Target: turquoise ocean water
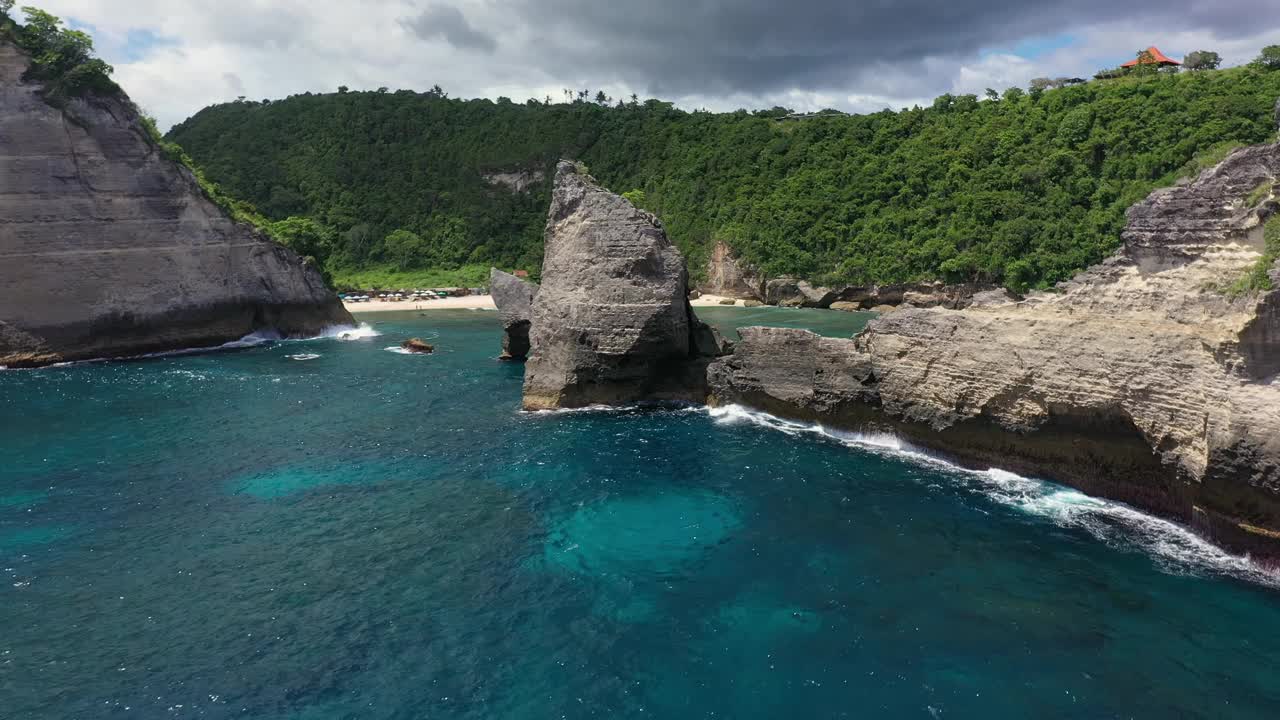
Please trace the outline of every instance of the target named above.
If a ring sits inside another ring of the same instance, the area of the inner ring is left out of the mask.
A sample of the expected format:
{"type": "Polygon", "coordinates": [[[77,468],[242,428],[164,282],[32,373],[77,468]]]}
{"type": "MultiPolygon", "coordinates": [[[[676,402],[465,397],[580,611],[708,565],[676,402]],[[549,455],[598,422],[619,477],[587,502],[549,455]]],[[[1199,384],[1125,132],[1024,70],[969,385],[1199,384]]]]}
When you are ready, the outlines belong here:
{"type": "MultiPolygon", "coordinates": [[[[231,352],[0,373],[0,718],[246,718],[278,720],[369,718],[1276,718],[1280,709],[1280,580],[1162,520],[1048,483],[999,472],[964,472],[884,438],[833,433],[735,408],[518,413],[522,366],[496,362],[500,325],[491,311],[434,311],[426,315],[370,315],[357,338],[275,343],[231,352]],[[439,352],[417,357],[388,350],[410,335],[432,339],[439,352]]],[[[717,324],[782,323],[847,336],[866,318],[827,311],[700,309],[717,324]]]]}

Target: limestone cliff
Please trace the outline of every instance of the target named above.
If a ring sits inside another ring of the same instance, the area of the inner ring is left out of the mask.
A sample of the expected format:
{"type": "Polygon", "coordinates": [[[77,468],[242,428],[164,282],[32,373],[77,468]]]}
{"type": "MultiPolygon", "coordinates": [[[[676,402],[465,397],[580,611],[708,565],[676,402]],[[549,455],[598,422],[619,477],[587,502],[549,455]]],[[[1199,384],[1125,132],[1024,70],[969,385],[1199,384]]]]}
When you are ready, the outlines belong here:
{"type": "Polygon", "coordinates": [[[622,404],[648,400],[702,401],[706,397],[705,366],[724,346],[712,329],[697,320],[688,302],[687,272],[682,255],[670,242],[657,218],[602,188],[569,161],[558,165],[546,229],[542,284],[533,303],[530,334],[531,348],[525,375],[523,404],[526,409],[568,408],[597,404],[622,404]]]}
{"type": "Polygon", "coordinates": [[[502,319],[504,327],[501,360],[526,360],[530,346],[529,333],[533,301],[540,287],[535,283],[529,282],[495,268],[491,268],[490,281],[490,293],[502,319]]]}
{"type": "MultiPolygon", "coordinates": [[[[715,402],[749,404],[772,412],[855,428],[886,428],[972,465],[1000,467],[1064,481],[1089,492],[1118,499],[1186,521],[1230,546],[1280,560],[1280,290],[1236,296],[1225,290],[1263,257],[1263,223],[1278,208],[1274,200],[1256,197],[1280,176],[1280,145],[1242,149],[1189,184],[1156,192],[1130,210],[1121,252],[1051,292],[1034,293],[1021,302],[999,293],[980,294],[967,310],[905,308],[880,317],[855,339],[825,339],[803,331],[756,328],[744,331],[735,352],[707,369],[715,402]]],[[[1280,288],[1280,269],[1272,267],[1271,277],[1280,288]]]]}
{"type": "Polygon", "coordinates": [[[544,171],[538,167],[529,169],[519,169],[482,173],[483,179],[490,184],[505,188],[515,193],[526,193],[544,180],[544,171]]]}
{"type": "Polygon", "coordinates": [[[765,300],[765,279],[761,274],[736,258],[729,246],[723,242],[716,242],[712,248],[706,267],[706,278],[696,287],[701,293],[741,299],[765,300]]]}
{"type": "Polygon", "coordinates": [[[44,102],[41,85],[22,81],[29,59],[10,43],[0,40],[0,366],[32,366],[67,360],[128,355],[178,348],[215,345],[270,328],[286,335],[313,335],[328,325],[353,322],[317,271],[291,251],[232,221],[202,194],[191,172],[167,159],[149,139],[132,104],[125,97],[73,99],[61,110],[44,102]]]}

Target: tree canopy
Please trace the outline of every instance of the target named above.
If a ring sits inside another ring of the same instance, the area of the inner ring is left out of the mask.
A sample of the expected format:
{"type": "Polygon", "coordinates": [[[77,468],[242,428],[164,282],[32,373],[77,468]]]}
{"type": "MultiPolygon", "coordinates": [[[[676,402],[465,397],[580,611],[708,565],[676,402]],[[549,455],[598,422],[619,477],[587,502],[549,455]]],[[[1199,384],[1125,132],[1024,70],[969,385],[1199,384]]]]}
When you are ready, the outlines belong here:
{"type": "Polygon", "coordinates": [[[1198,50],[1187,54],[1184,59],[1183,65],[1186,70],[1210,70],[1217,69],[1221,63],[1221,58],[1219,54],[1212,51],[1198,50]]]}
{"type": "Polygon", "coordinates": [[[1137,73],[1087,84],[1068,77],[998,94],[942,96],[928,107],[859,115],[821,114],[798,116],[783,108],[761,113],[686,112],[658,100],[599,105],[587,90],[566,90],[566,103],[450,99],[442,90],[299,95],[266,104],[240,101],[207,108],[169,133],[231,195],[247,199],[270,219],[305,216],[336,231],[330,263],[337,268],[457,268],[481,263],[538,270],[550,174],[558,157],[581,159],[606,186],[625,191],[659,216],[698,274],[711,244],[720,239],[771,276],[794,275],[822,282],[991,281],[1017,287],[1046,286],[1102,259],[1118,246],[1126,208],[1155,188],[1197,171],[1232,146],[1265,141],[1273,136],[1272,109],[1280,90],[1280,76],[1257,64],[1249,67],[1175,74],[1137,73]],[[499,174],[540,175],[545,179],[520,192],[493,180],[499,174]]]}

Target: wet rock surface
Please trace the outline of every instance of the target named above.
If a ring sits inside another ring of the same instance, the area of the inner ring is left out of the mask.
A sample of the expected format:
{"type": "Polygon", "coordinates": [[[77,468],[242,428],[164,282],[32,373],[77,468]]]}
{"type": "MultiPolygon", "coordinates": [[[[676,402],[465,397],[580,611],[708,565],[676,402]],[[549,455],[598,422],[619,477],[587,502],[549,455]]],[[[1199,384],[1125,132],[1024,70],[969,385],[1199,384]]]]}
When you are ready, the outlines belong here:
{"type": "Polygon", "coordinates": [[[429,354],[434,352],[434,346],[419,338],[412,338],[402,342],[400,346],[403,349],[415,354],[429,354]]]}

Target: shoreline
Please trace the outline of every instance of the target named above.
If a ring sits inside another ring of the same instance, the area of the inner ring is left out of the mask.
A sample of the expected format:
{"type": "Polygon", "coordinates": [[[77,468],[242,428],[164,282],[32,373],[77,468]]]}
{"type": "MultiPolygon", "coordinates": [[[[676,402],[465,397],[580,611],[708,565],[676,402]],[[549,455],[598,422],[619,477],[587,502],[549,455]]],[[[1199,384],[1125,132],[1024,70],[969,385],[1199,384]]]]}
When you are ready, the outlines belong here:
{"type": "MultiPolygon", "coordinates": [[[[473,295],[458,297],[449,297],[432,300],[374,301],[357,303],[343,302],[344,308],[353,314],[360,314],[403,311],[420,311],[455,309],[473,309],[496,310],[496,306],[491,295],[473,295]]],[[[690,301],[692,307],[744,307],[745,303],[742,299],[735,300],[733,305],[721,304],[721,300],[730,299],[724,296],[712,295],[703,295],[698,298],[690,301]]]]}
{"type": "Polygon", "coordinates": [[[359,303],[343,302],[345,309],[354,315],[359,314],[402,311],[420,311],[458,309],[496,310],[496,306],[491,295],[472,295],[468,296],[439,298],[434,300],[372,301],[359,303]]]}
{"type": "Polygon", "coordinates": [[[725,304],[722,305],[721,301],[731,299],[726,296],[712,295],[704,294],[697,298],[690,301],[690,305],[694,307],[711,307],[715,306],[734,307],[745,307],[745,301],[740,299],[735,299],[733,305],[725,304]]]}

